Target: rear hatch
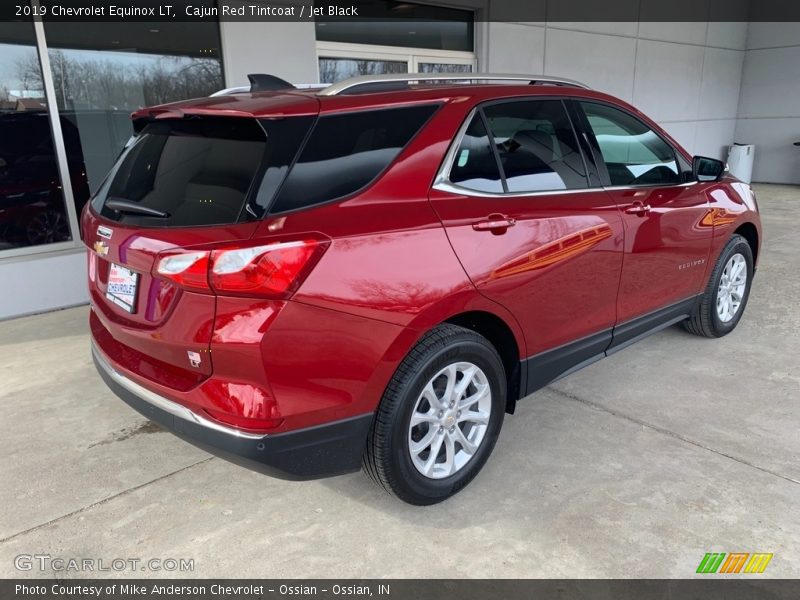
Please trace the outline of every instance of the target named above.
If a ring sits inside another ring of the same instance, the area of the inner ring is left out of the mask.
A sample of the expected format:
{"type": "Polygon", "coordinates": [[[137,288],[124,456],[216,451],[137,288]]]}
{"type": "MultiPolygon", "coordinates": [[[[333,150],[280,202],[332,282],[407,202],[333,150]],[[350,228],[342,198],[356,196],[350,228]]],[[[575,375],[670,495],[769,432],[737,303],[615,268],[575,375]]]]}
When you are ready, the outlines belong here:
{"type": "Polygon", "coordinates": [[[284,177],[317,111],[317,101],[297,96],[297,104],[307,104],[305,114],[267,118],[194,113],[184,110],[155,111],[140,116],[139,133],[127,146],[82,216],[83,239],[88,247],[89,287],[93,307],[92,330],[99,345],[132,370],[172,388],[187,389],[212,374],[210,347],[216,304],[215,295],[209,290],[188,288],[157,274],[160,259],[174,249],[205,249],[250,239],[284,177]]]}

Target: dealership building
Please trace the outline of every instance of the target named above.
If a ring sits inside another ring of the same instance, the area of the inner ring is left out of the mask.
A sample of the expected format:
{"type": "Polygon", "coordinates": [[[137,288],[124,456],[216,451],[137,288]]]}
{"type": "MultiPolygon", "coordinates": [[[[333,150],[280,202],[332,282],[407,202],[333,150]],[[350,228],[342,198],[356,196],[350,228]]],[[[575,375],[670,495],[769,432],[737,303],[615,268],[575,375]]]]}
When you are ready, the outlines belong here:
{"type": "Polygon", "coordinates": [[[746,22],[750,0],[734,0],[725,4],[726,22],[661,22],[647,19],[647,1],[641,0],[638,22],[510,21],[507,0],[457,0],[429,5],[385,1],[390,20],[378,23],[318,19],[299,22],[232,21],[227,20],[78,23],[28,19],[0,23],[0,282],[0,319],[87,303],[85,254],[78,228],[78,216],[131,135],[130,112],[144,106],[211,94],[223,88],[247,84],[247,73],[270,73],[294,83],[331,83],[354,75],[414,72],[490,72],[556,75],[577,80],[630,102],[656,120],[691,153],[725,159],[732,143],[752,144],[755,148],[753,182],[800,184],[800,116],[800,23],[746,22]]]}

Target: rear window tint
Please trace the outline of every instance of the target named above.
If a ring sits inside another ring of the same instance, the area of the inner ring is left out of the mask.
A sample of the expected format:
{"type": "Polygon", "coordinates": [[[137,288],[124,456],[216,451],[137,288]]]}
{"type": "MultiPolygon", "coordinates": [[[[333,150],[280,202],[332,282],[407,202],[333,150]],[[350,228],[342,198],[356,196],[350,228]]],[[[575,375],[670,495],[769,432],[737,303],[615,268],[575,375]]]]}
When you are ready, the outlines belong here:
{"type": "Polygon", "coordinates": [[[193,226],[234,223],[240,220],[260,217],[283,179],[311,122],[311,118],[292,118],[260,123],[254,119],[209,117],[156,122],[147,126],[121,158],[100,190],[95,201],[102,215],[116,221],[152,227],[193,226]],[[136,208],[160,211],[164,216],[141,215],[136,208]],[[128,203],[129,209],[120,210],[107,206],[108,201],[118,208],[120,201],[128,203]],[[250,188],[259,188],[257,196],[250,188]],[[256,178],[261,185],[252,186],[256,178]]]}
{"type": "Polygon", "coordinates": [[[437,105],[419,106],[367,111],[320,117],[315,125],[305,146],[283,185],[270,212],[275,213],[306,207],[350,195],[372,182],[394,159],[437,109],[437,105]]]}
{"type": "Polygon", "coordinates": [[[504,189],[498,163],[492,148],[492,144],[480,115],[476,114],[473,118],[464,135],[456,152],[455,159],[450,172],[450,182],[462,187],[484,192],[502,193],[504,189]]]}

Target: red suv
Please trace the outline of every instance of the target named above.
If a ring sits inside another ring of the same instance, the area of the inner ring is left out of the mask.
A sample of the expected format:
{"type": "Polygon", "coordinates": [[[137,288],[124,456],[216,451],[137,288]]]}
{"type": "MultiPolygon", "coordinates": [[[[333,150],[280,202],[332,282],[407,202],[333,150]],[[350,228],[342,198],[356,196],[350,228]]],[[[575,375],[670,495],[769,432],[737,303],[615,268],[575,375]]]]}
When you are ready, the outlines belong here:
{"type": "Polygon", "coordinates": [[[270,76],[251,76],[251,90],[140,110],[132,115],[136,133],[82,215],[83,238],[87,243],[93,353],[100,374],[115,393],[141,413],[189,441],[237,463],[280,477],[305,480],[363,469],[384,488],[413,505],[439,502],[468,484],[489,458],[506,413],[513,413],[517,400],[577,369],[676,322],[695,334],[718,338],[734,329],[745,310],[761,239],[758,209],[750,187],[725,174],[721,161],[691,156],[656,124],[625,102],[568,80],[517,75],[425,75],[359,77],[319,90],[301,90],[270,76]]]}

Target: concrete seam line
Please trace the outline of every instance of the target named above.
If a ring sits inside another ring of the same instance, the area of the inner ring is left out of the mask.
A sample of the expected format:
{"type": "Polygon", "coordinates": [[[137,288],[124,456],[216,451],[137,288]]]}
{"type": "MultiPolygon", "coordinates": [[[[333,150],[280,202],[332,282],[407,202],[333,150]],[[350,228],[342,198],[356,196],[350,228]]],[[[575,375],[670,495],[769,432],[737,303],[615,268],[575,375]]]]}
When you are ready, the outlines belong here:
{"type": "Polygon", "coordinates": [[[578,402],[620,418],[624,419],[657,432],[679,440],[720,456],[727,458],[741,464],[755,469],[795,484],[800,484],[800,481],[788,476],[750,462],[741,458],[728,454],[705,445],[697,441],[670,430],[647,422],[613,410],[598,404],[553,387],[547,387],[548,390],[568,399],[578,402]]]}
{"type": "Polygon", "coordinates": [[[82,507],[71,512],[54,518],[46,522],[12,534],[4,538],[0,539],[0,543],[4,543],[15,538],[48,526],[62,520],[87,511],[116,499],[177,474],[215,459],[216,457],[212,456],[156,478],[102,499],[89,505],[82,507]]]}

